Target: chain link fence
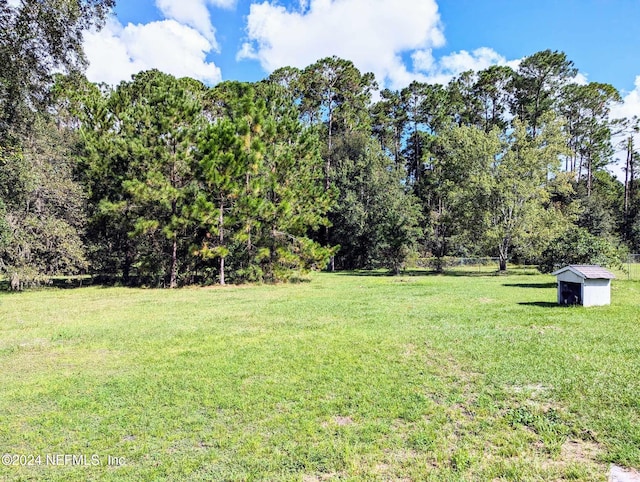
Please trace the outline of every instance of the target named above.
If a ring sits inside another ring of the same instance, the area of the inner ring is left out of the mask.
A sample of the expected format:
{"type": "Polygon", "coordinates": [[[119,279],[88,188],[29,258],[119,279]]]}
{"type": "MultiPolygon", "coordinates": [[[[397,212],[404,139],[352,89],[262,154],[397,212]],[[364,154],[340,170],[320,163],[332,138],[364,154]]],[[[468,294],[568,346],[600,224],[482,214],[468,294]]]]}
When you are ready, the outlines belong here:
{"type": "MultiPolygon", "coordinates": [[[[477,257],[473,258],[465,257],[445,257],[441,258],[429,257],[416,259],[415,268],[423,269],[427,269],[435,271],[458,273],[490,273],[499,271],[499,258],[495,257],[477,257]]],[[[616,268],[614,271],[618,279],[624,279],[640,281],[640,254],[630,254],[628,259],[622,270],[616,268]]],[[[509,272],[520,272],[533,274],[538,273],[537,266],[526,264],[518,264],[508,263],[507,268],[509,272]]]]}
{"type": "MultiPolygon", "coordinates": [[[[445,272],[456,273],[496,273],[499,269],[499,257],[444,257],[440,258],[432,257],[426,257],[424,258],[418,258],[416,262],[416,268],[445,272]]],[[[529,272],[533,273],[537,272],[536,266],[530,265],[517,265],[509,262],[507,266],[508,271],[529,272]]]]}
{"type": "Polygon", "coordinates": [[[627,273],[626,274],[626,278],[630,280],[640,280],[640,254],[629,254],[626,269],[627,273]]]}

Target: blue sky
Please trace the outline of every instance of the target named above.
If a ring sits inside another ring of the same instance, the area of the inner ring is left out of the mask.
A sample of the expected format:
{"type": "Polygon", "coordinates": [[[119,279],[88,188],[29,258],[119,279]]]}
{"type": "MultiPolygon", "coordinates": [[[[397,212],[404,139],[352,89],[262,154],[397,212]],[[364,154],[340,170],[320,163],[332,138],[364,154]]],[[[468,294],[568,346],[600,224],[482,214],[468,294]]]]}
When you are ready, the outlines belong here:
{"type": "Polygon", "coordinates": [[[178,76],[192,76],[212,85],[222,80],[260,80],[282,65],[303,67],[322,57],[335,55],[352,60],[361,71],[373,71],[381,85],[399,89],[413,80],[444,82],[463,70],[485,68],[495,63],[515,66],[523,57],[548,48],[565,52],[581,72],[580,80],[612,83],[626,98],[620,114],[640,114],[640,0],[258,0],[119,0],[113,17],[102,32],[88,36],[85,45],[91,63],[88,73],[90,80],[116,83],[143,69],[158,68],[178,76]]]}

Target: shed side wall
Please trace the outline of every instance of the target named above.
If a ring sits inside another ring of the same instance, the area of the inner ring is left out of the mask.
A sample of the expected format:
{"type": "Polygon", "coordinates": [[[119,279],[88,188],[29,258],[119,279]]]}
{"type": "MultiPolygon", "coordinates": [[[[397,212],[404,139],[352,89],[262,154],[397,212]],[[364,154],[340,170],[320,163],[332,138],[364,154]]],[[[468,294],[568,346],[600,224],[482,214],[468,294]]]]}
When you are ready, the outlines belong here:
{"type": "Polygon", "coordinates": [[[609,305],[611,300],[610,293],[610,280],[606,279],[586,279],[583,288],[583,306],[596,306],[609,305]]]}

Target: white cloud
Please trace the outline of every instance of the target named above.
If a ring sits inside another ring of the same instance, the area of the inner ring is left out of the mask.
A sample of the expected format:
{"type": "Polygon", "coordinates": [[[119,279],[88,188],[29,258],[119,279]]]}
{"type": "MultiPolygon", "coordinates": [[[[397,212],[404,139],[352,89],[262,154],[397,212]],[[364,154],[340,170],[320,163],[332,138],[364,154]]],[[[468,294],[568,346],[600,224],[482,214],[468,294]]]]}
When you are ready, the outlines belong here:
{"type": "Polygon", "coordinates": [[[434,68],[435,63],[435,59],[431,49],[426,49],[424,50],[419,50],[415,51],[412,55],[413,66],[416,71],[429,71],[434,68]]]}
{"type": "Polygon", "coordinates": [[[265,70],[270,72],[280,67],[288,65],[302,68],[324,57],[335,55],[352,61],[362,72],[373,71],[379,82],[398,88],[406,85],[417,76],[408,70],[402,58],[403,54],[418,50],[417,62],[425,62],[429,49],[444,45],[445,40],[435,0],[312,0],[299,2],[299,11],[290,11],[275,2],[266,1],[251,5],[247,26],[248,41],[237,55],[239,59],[246,58],[257,59],[265,70]]]}
{"type": "Polygon", "coordinates": [[[571,80],[575,83],[579,85],[587,85],[589,82],[588,78],[588,74],[582,73],[583,72],[578,72],[574,78],[571,80]]]}
{"type": "Polygon", "coordinates": [[[212,84],[221,81],[221,71],[214,63],[206,62],[206,56],[213,48],[211,41],[194,29],[173,20],[165,20],[142,24],[122,26],[117,20],[111,19],[102,31],[90,33],[85,36],[84,48],[90,64],[87,70],[87,76],[90,81],[116,84],[123,80],[128,80],[134,74],[140,71],[155,68],[178,77],[189,76],[212,84]]]}
{"type": "Polygon", "coordinates": [[[215,30],[211,22],[210,13],[207,5],[223,8],[231,8],[235,6],[236,0],[156,0],[155,4],[167,19],[171,19],[194,28],[204,36],[212,43],[212,47],[216,49],[218,48],[215,38],[215,30]]]}
{"type": "Polygon", "coordinates": [[[442,58],[439,63],[442,70],[446,72],[460,73],[469,70],[477,71],[485,69],[492,65],[501,64],[506,64],[506,59],[490,48],[484,47],[474,50],[471,54],[465,50],[448,55],[442,58]]]}
{"type": "Polygon", "coordinates": [[[613,107],[611,111],[611,118],[618,118],[638,116],[640,119],[640,75],[638,75],[635,80],[635,88],[631,91],[623,94],[623,102],[620,104],[613,107]]]}
{"type": "Polygon", "coordinates": [[[439,60],[426,63],[417,62],[414,56],[414,68],[422,74],[420,80],[432,83],[446,84],[454,77],[466,71],[479,71],[487,68],[493,65],[506,65],[516,70],[521,60],[520,59],[508,61],[505,57],[488,47],[481,47],[470,52],[463,50],[441,57],[439,60]]]}
{"type": "MultiPolygon", "coordinates": [[[[623,92],[622,98],[622,102],[616,105],[612,106],[610,113],[610,119],[632,118],[636,116],[640,119],[640,75],[635,78],[635,86],[634,90],[627,92],[623,92]]],[[[624,180],[625,175],[624,171],[626,155],[626,145],[628,137],[631,133],[635,139],[635,146],[640,145],[640,133],[627,132],[623,132],[612,138],[612,142],[616,150],[615,160],[617,161],[612,165],[607,168],[616,175],[620,180],[624,180]]]]}

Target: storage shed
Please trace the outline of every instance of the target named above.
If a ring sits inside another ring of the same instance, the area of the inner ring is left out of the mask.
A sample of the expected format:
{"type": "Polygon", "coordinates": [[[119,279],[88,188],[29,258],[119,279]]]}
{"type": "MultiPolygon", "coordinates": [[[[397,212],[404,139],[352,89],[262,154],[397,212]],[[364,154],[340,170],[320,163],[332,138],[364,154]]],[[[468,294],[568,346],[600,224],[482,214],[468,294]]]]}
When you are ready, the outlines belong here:
{"type": "Polygon", "coordinates": [[[558,303],[564,305],[570,305],[579,304],[585,306],[598,306],[610,304],[611,297],[610,292],[611,280],[616,277],[608,270],[599,266],[593,265],[570,265],[554,272],[553,275],[557,276],[558,287],[557,289],[558,303]]]}

